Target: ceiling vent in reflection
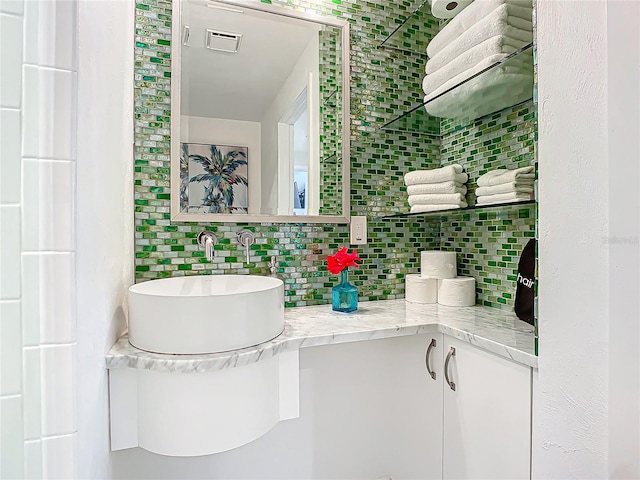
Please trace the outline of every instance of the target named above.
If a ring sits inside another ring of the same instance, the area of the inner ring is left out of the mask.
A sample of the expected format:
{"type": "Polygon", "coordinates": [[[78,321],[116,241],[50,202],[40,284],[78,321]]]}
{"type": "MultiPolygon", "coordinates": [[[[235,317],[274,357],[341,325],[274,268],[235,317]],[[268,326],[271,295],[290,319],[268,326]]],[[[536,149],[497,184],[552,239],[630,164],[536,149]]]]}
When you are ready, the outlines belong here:
{"type": "Polygon", "coordinates": [[[206,47],[211,50],[230,53],[236,53],[239,49],[242,34],[220,31],[218,30],[206,29],[206,47]]]}

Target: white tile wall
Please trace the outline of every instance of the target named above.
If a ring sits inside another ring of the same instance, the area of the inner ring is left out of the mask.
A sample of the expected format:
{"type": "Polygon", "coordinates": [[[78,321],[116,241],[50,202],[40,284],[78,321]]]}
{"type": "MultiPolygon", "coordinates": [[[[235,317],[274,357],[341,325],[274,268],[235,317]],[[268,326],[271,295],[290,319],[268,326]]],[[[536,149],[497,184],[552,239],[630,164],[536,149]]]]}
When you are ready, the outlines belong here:
{"type": "Polygon", "coordinates": [[[42,433],[43,437],[65,434],[71,434],[77,431],[76,422],[76,408],[75,400],[76,396],[75,385],[75,367],[74,363],[75,353],[74,344],[66,345],[46,346],[41,348],[42,407],[42,433]]]}
{"type": "MultiPolygon", "coordinates": [[[[24,93],[22,113],[22,154],[24,157],[37,158],[39,154],[39,130],[40,126],[39,119],[39,107],[40,103],[39,98],[40,94],[39,83],[39,70],[37,66],[33,65],[24,65],[23,70],[23,89],[24,93]]],[[[34,8],[39,4],[36,2],[28,2],[29,8],[34,8]]]]}
{"type": "Polygon", "coordinates": [[[25,440],[39,440],[42,435],[42,393],[40,359],[40,347],[25,347],[23,350],[23,386],[24,408],[24,418],[23,435],[25,440]]]}
{"type": "Polygon", "coordinates": [[[20,208],[16,205],[5,205],[0,207],[0,300],[15,299],[20,298],[20,219],[20,208]]]}
{"type": "Polygon", "coordinates": [[[0,13],[5,13],[17,15],[22,15],[24,8],[24,4],[23,0],[2,0],[0,3],[0,13]]]}
{"type": "Polygon", "coordinates": [[[22,37],[23,21],[21,16],[12,15],[0,13],[0,70],[2,73],[2,80],[0,83],[0,106],[14,108],[19,108],[22,88],[21,72],[22,62],[22,37]]]}
{"type": "MultiPolygon", "coordinates": [[[[28,95],[24,97],[24,107],[23,126],[24,130],[23,143],[23,154],[27,157],[69,160],[73,157],[72,145],[75,140],[73,133],[74,124],[73,114],[75,106],[74,95],[75,76],[74,72],[30,65],[25,65],[24,70],[24,80],[25,88],[36,91],[34,96],[28,95]]],[[[37,5],[46,5],[50,2],[42,2],[37,5]]]]}
{"type": "Polygon", "coordinates": [[[71,479],[76,477],[77,451],[76,389],[75,251],[75,220],[76,44],[77,4],[75,0],[39,1],[1,0],[0,8],[0,186],[0,478],[50,478],[71,479]]]}
{"type": "Polygon", "coordinates": [[[76,341],[75,305],[74,301],[75,287],[75,253],[46,253],[38,255],[40,289],[38,297],[31,298],[31,290],[23,291],[23,298],[27,304],[31,299],[38,307],[40,324],[40,344],[69,344],[76,341]]]}
{"type": "Polygon", "coordinates": [[[38,347],[40,343],[40,303],[39,301],[41,289],[46,288],[40,281],[40,254],[36,253],[22,255],[21,264],[22,289],[25,297],[22,303],[22,319],[23,345],[26,347],[38,347]]]}
{"type": "Polygon", "coordinates": [[[0,301],[0,397],[10,395],[20,395],[22,388],[21,382],[22,376],[22,343],[20,301],[16,300],[12,301],[0,301]]]}
{"type": "Polygon", "coordinates": [[[23,439],[14,433],[21,430],[21,423],[23,414],[22,409],[22,397],[18,395],[16,396],[4,397],[0,398],[0,478],[5,479],[19,479],[23,477],[23,458],[24,452],[23,439]]]}
{"type": "Polygon", "coordinates": [[[42,440],[35,440],[25,441],[24,448],[24,476],[25,480],[37,480],[43,478],[42,471],[42,440]]]}
{"type": "Polygon", "coordinates": [[[21,166],[20,112],[19,110],[0,109],[0,204],[17,204],[20,200],[20,192],[21,182],[20,178],[21,166]]]}
{"type": "MultiPolygon", "coordinates": [[[[72,133],[74,119],[73,112],[75,107],[74,96],[74,88],[75,76],[73,72],[40,67],[39,78],[39,158],[63,159],[68,160],[73,158],[72,144],[75,140],[72,133]]],[[[39,5],[48,5],[53,2],[39,2],[39,5]]]]}
{"type": "Polygon", "coordinates": [[[23,218],[28,218],[30,222],[23,222],[22,234],[23,238],[22,244],[25,251],[51,251],[66,252],[73,251],[74,246],[73,201],[74,193],[72,189],[74,172],[74,163],[70,161],[53,161],[25,159],[23,163],[23,218]]]}
{"type": "Polygon", "coordinates": [[[75,51],[73,47],[77,6],[75,1],[57,1],[55,2],[42,2],[34,7],[31,2],[27,2],[25,17],[26,26],[25,63],[54,67],[73,71],[75,62],[75,51]],[[56,38],[55,42],[48,41],[52,38],[56,38]]]}
{"type": "Polygon", "coordinates": [[[42,440],[42,466],[44,479],[71,479],[76,478],[77,474],[76,468],[77,444],[77,434],[46,438],[42,440]]]}

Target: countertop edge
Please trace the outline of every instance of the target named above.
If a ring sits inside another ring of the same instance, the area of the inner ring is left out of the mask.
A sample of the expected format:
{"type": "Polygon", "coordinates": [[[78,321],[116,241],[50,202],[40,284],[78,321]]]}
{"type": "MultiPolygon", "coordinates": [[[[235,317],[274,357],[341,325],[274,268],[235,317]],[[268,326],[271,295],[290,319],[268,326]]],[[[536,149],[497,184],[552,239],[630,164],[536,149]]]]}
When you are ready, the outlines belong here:
{"type": "MultiPolygon", "coordinates": [[[[427,333],[437,332],[447,335],[536,370],[539,359],[533,354],[490,338],[485,335],[456,326],[437,318],[437,314],[432,319],[426,318],[424,323],[402,324],[390,323],[382,327],[373,327],[360,326],[352,331],[335,331],[323,334],[310,334],[296,333],[294,325],[286,321],[284,333],[272,340],[255,346],[223,353],[204,355],[176,355],[156,354],[137,349],[129,344],[127,334],[122,335],[105,356],[107,369],[130,368],[141,369],[169,373],[200,373],[216,371],[247,365],[287,352],[309,347],[372,340],[427,333]]],[[[323,322],[340,319],[331,315],[330,311],[316,314],[317,319],[310,316],[309,321],[323,322]]],[[[403,300],[390,300],[370,303],[371,305],[397,308],[403,300]]],[[[462,313],[467,314],[477,308],[486,313],[486,307],[467,307],[462,313]]],[[[530,336],[533,344],[533,333],[518,331],[518,335],[530,336]]],[[[496,315],[505,316],[504,312],[495,312],[496,315]]],[[[450,310],[447,316],[454,316],[450,310]]],[[[302,309],[314,307],[298,307],[302,309]]]]}

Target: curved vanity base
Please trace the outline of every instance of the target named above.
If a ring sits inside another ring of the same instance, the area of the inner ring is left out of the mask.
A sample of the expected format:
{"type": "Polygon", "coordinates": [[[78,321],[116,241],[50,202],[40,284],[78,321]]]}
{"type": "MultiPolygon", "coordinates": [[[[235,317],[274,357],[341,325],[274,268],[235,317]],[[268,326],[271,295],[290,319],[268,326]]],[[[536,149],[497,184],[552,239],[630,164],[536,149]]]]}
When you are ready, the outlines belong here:
{"type": "Polygon", "coordinates": [[[264,435],[280,421],[298,416],[298,352],[294,351],[262,360],[254,364],[220,371],[199,373],[174,373],[137,369],[109,370],[110,383],[112,451],[137,446],[157,454],[172,456],[194,456],[218,453],[244,445],[264,435]]]}

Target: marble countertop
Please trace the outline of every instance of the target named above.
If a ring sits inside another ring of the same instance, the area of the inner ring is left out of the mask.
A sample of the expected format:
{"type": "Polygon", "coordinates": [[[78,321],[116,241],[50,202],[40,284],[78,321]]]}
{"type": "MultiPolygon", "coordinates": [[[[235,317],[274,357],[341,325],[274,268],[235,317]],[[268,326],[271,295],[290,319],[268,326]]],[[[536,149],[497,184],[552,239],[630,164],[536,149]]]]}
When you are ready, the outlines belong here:
{"type": "Polygon", "coordinates": [[[357,312],[346,314],[333,312],[330,305],[299,307],[285,309],[285,327],[283,333],[274,339],[256,346],[222,353],[199,355],[174,355],[150,353],[131,346],[126,335],[122,336],[106,355],[107,368],[133,368],[169,372],[195,373],[218,370],[251,364],[280,353],[307,347],[436,332],[440,332],[530,367],[537,368],[537,358],[534,353],[534,335],[532,326],[518,319],[513,313],[481,306],[469,307],[450,307],[434,304],[412,304],[400,299],[369,302],[361,302],[357,312]]]}

